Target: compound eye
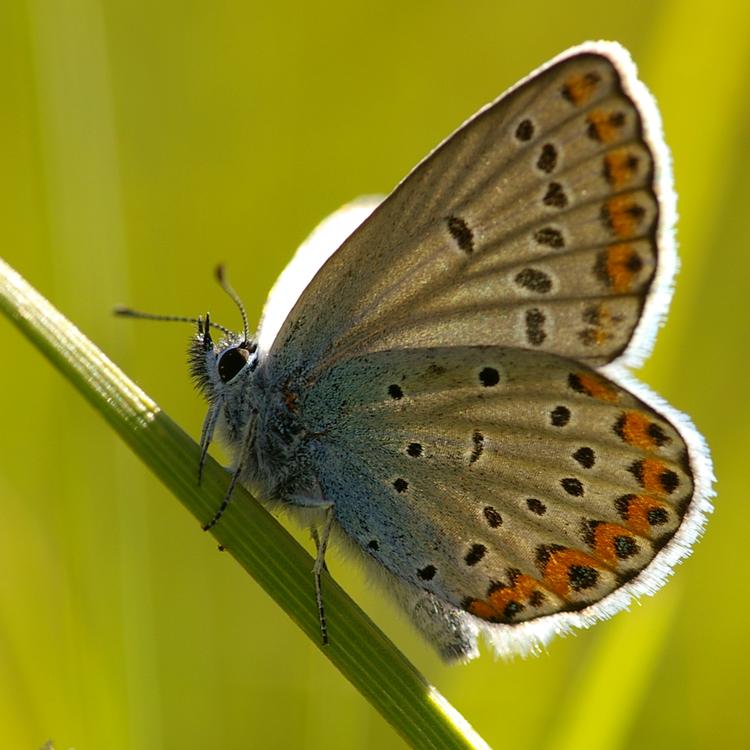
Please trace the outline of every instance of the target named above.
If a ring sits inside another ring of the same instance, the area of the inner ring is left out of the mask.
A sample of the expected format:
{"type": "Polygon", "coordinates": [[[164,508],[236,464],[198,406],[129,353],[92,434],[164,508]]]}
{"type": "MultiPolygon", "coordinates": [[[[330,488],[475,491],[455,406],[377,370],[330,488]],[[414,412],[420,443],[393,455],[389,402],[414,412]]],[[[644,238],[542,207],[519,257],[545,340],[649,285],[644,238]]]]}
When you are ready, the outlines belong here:
{"type": "Polygon", "coordinates": [[[224,352],[221,356],[218,362],[218,373],[222,382],[226,383],[233,379],[247,363],[250,353],[246,348],[238,347],[232,347],[224,352]]]}

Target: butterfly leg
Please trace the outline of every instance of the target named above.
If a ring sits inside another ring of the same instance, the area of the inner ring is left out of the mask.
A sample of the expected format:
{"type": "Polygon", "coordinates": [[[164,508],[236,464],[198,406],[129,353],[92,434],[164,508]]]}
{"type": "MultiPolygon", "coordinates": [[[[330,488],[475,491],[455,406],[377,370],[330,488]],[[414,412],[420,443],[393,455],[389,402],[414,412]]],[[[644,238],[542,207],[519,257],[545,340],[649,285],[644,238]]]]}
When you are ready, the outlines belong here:
{"type": "Polygon", "coordinates": [[[323,644],[327,646],[328,640],[327,626],[322,596],[321,579],[321,574],[323,570],[327,570],[325,562],[325,554],[330,534],[334,519],[333,510],[333,506],[329,506],[326,510],[325,519],[322,532],[319,537],[316,529],[312,529],[312,535],[316,545],[317,551],[315,562],[313,570],[320,629],[323,644]]]}
{"type": "Polygon", "coordinates": [[[198,484],[201,485],[203,470],[205,463],[209,446],[214,432],[220,411],[220,401],[212,404],[207,414],[202,427],[200,441],[200,453],[198,469],[198,484]]]}
{"type": "MultiPolygon", "coordinates": [[[[312,539],[315,545],[317,551],[320,547],[320,535],[318,531],[317,527],[310,527],[310,534],[312,539]]],[[[327,563],[323,562],[322,570],[328,572],[327,563]]]]}
{"type": "MultiPolygon", "coordinates": [[[[251,422],[242,444],[242,448],[239,454],[241,457],[232,477],[221,504],[210,521],[202,527],[204,531],[208,531],[216,525],[223,515],[231,500],[232,495],[239,479],[243,472],[245,467],[245,461],[244,457],[247,456],[255,433],[255,427],[254,422],[251,422]]],[[[210,419],[210,412],[207,421],[207,423],[210,419]]],[[[216,420],[214,419],[214,425],[216,420]]]]}

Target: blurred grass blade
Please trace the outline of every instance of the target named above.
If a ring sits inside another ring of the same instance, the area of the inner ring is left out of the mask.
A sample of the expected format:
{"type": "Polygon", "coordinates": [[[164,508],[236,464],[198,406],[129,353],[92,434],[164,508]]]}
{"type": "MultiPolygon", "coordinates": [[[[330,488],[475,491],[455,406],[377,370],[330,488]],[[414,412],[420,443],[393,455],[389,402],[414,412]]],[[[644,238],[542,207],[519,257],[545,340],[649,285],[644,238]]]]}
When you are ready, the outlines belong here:
{"type": "Polygon", "coordinates": [[[707,11],[702,0],[661,3],[650,27],[651,40],[650,65],[644,60],[649,85],[656,94],[685,91],[691,93],[660,98],[668,142],[675,157],[674,165],[679,217],[677,234],[681,262],[688,273],[682,272],[677,276],[677,291],[669,315],[670,335],[659,337],[657,351],[663,370],[663,379],[670,378],[674,386],[672,393],[677,395],[686,384],[681,365],[686,350],[693,346],[696,320],[705,318],[707,283],[717,264],[716,253],[704,251],[715,243],[716,222],[723,220],[722,210],[736,193],[727,177],[729,165],[735,163],[739,153],[746,153],[747,132],[746,103],[747,72],[750,61],[749,33],[750,23],[750,2],[719,3],[720,10],[711,17],[712,34],[707,34],[704,24],[694,22],[707,11]],[[700,49],[699,60],[720,60],[721,75],[716,75],[717,64],[698,64],[688,69],[683,62],[685,49],[700,49]]]}
{"type": "MultiPolygon", "coordinates": [[[[208,461],[201,487],[196,484],[198,446],[142,391],[95,346],[12,269],[0,259],[0,307],[9,318],[101,414],[134,451],[200,522],[210,519],[222,496],[228,480],[226,472],[213,460],[208,461]]],[[[429,684],[333,580],[326,576],[323,583],[331,642],[322,652],[409,743],[417,748],[475,748],[487,746],[458,713],[429,684]]],[[[221,545],[246,569],[316,644],[321,645],[312,574],[313,560],[272,516],[241,488],[236,491],[231,506],[212,532],[221,545]]]]}
{"type": "Polygon", "coordinates": [[[591,649],[576,666],[554,719],[553,730],[545,747],[551,750],[618,750],[629,746],[638,735],[637,721],[639,710],[649,693],[676,615],[680,600],[680,582],[671,582],[666,590],[659,592],[659,598],[648,602],[648,608],[639,608],[628,615],[616,618],[601,630],[591,649]]]}

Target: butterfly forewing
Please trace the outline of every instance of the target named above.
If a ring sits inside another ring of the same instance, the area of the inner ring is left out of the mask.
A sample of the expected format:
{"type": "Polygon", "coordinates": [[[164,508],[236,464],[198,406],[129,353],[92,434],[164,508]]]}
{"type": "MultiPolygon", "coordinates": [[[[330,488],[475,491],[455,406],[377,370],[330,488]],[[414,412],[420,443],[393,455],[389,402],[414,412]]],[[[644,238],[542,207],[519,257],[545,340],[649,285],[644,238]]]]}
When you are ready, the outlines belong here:
{"type": "Polygon", "coordinates": [[[646,137],[639,107],[631,91],[636,81],[628,63],[614,63],[615,50],[609,45],[607,54],[583,51],[552,64],[476,115],[422,162],[325,264],[300,298],[276,340],[271,357],[318,371],[357,352],[391,348],[484,344],[516,346],[552,352],[598,365],[615,359],[629,346],[664,251],[655,244],[661,219],[655,183],[659,147],[646,137]]]}
{"type": "Polygon", "coordinates": [[[563,611],[578,610],[595,604],[638,576],[670,542],[690,504],[694,490],[687,445],[670,421],[620,386],[584,365],[544,353],[495,347],[455,347],[366,354],[335,365],[318,382],[301,404],[318,438],[315,469],[325,496],[336,498],[335,515],[344,532],[395,575],[486,621],[512,624],[563,611]],[[338,394],[333,409],[330,393],[338,394]]]}

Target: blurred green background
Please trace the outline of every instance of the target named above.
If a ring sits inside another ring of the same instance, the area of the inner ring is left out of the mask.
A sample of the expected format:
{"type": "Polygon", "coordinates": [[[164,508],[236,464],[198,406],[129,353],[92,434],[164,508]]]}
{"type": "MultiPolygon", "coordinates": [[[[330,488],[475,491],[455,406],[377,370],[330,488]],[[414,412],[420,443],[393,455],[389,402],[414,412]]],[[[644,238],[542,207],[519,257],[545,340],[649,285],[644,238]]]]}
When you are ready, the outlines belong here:
{"type": "MultiPolygon", "coordinates": [[[[0,252],[196,437],[205,407],[192,390],[185,367],[186,328],[116,320],[109,313],[117,302],[157,311],[195,315],[207,311],[233,326],[238,316],[210,276],[215,262],[224,261],[255,320],[268,290],[298,244],[321,218],[357,194],[388,191],[422,156],[476,109],[553,55],[588,38],[613,38],[628,46],[661,107],[674,159],[680,214],[681,271],[671,315],[641,376],[674,405],[690,414],[710,442],[719,476],[717,510],[695,552],[660,595],[577,637],[555,641],[540,658],[501,664],[488,655],[465,667],[444,668],[378,591],[336,554],[328,556],[333,574],[493,746],[516,748],[693,748],[750,746],[747,694],[748,656],[747,542],[748,424],[748,215],[750,160],[750,3],[717,1],[504,3],[496,2],[261,3],[121,0],[5,0],[0,5],[0,252]]],[[[60,748],[391,748],[402,741],[312,645],[124,447],[105,424],[8,323],[1,322],[4,356],[0,442],[0,748],[37,748],[51,736],[60,748]]]]}

